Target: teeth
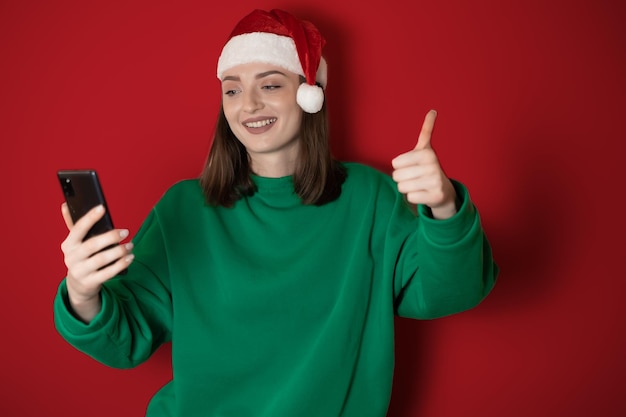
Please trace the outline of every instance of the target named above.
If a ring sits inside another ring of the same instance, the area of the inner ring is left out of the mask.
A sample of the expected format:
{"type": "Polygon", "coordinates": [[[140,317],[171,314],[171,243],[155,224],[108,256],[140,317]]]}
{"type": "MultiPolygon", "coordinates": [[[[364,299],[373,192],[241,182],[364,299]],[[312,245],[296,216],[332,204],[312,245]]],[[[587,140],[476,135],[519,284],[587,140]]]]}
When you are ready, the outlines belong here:
{"type": "Polygon", "coordinates": [[[255,122],[247,123],[245,123],[245,126],[251,128],[258,128],[266,126],[273,123],[278,119],[275,118],[271,118],[273,119],[269,119],[255,122]]]}

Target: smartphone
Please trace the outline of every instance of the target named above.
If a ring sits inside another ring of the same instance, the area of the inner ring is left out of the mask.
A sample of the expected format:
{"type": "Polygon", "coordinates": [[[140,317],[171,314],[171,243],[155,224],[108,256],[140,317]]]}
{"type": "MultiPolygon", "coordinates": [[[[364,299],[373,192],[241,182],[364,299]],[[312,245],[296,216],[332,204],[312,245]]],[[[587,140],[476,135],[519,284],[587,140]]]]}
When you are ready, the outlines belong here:
{"type": "MultiPolygon", "coordinates": [[[[106,202],[103,190],[96,171],[94,170],[59,170],[57,174],[72,220],[75,223],[90,210],[98,205],[104,206],[105,210],[104,216],[89,230],[84,239],[85,240],[108,231],[114,229],[113,222],[108,208],[106,202]]],[[[125,270],[120,273],[125,273],[125,270]]]]}

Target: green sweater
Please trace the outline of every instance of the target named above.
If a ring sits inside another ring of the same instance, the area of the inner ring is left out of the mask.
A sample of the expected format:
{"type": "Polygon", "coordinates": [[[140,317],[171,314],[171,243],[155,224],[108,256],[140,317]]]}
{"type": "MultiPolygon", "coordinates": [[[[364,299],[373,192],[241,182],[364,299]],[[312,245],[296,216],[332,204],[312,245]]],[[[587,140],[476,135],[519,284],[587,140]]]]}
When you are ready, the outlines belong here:
{"type": "Polygon", "coordinates": [[[113,278],[102,287],[102,310],[88,326],[72,316],[64,280],[55,299],[55,321],[58,331],[73,346],[109,366],[123,368],[136,366],[149,358],[162,343],[172,341],[173,380],[156,394],[148,407],[148,417],[297,417],[384,417],[390,399],[394,361],[394,314],[426,320],[466,310],[478,304],[492,288],[497,272],[479,217],[463,185],[454,183],[463,205],[452,219],[440,221],[429,217],[427,208],[420,206],[416,217],[388,176],[363,165],[348,163],[348,174],[340,199],[322,206],[303,205],[294,193],[291,177],[274,179],[254,177],[258,192],[237,202],[233,208],[206,206],[198,180],[185,180],[173,186],[154,207],[134,239],[136,256],[126,275],[113,278]]]}

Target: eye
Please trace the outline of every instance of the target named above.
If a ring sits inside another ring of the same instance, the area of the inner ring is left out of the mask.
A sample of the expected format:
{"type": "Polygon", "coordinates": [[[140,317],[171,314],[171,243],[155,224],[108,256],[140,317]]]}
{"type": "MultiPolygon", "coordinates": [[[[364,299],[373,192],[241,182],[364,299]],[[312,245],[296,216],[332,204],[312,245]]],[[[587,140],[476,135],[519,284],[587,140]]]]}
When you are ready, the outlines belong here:
{"type": "Polygon", "coordinates": [[[280,85],[270,84],[271,85],[266,85],[262,87],[263,89],[271,91],[281,88],[281,86],[280,85]]]}
{"type": "Polygon", "coordinates": [[[224,93],[224,95],[229,96],[234,96],[239,91],[232,89],[230,90],[226,90],[224,93]]]}

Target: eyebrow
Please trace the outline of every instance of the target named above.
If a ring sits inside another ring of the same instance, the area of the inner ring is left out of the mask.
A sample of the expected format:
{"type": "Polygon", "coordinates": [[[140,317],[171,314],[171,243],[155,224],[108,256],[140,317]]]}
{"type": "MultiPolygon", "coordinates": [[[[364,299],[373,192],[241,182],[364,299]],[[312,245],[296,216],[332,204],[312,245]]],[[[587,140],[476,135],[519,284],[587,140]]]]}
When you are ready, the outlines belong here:
{"type": "MultiPolygon", "coordinates": [[[[280,71],[275,70],[271,70],[269,71],[263,72],[255,75],[255,79],[260,79],[266,77],[270,75],[277,74],[282,75],[286,77],[286,74],[280,71]]],[[[240,77],[238,76],[225,76],[222,81],[232,80],[233,81],[240,81],[240,77]]]]}

